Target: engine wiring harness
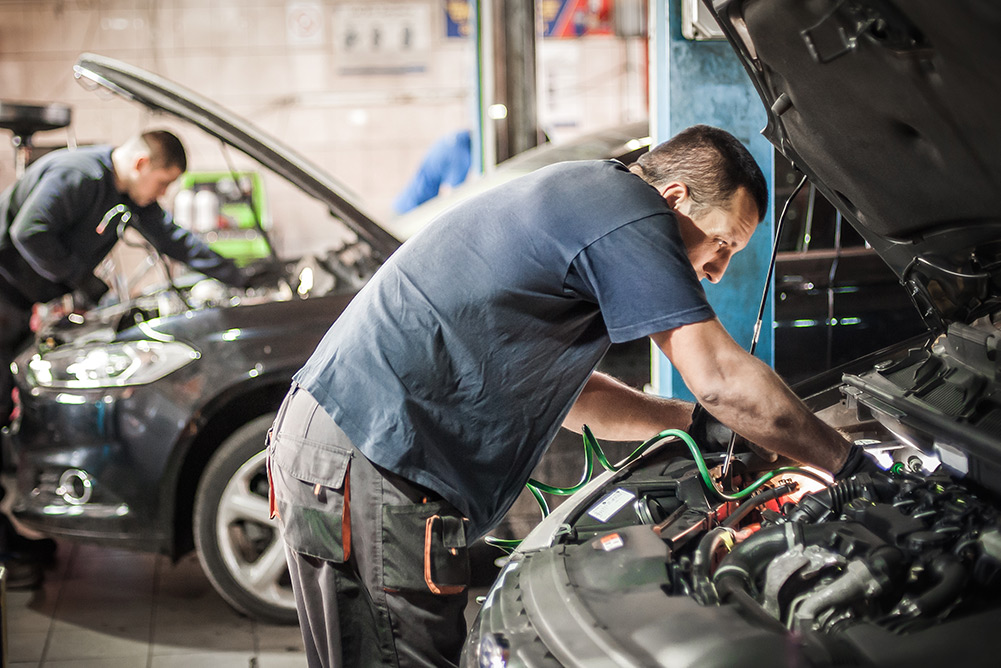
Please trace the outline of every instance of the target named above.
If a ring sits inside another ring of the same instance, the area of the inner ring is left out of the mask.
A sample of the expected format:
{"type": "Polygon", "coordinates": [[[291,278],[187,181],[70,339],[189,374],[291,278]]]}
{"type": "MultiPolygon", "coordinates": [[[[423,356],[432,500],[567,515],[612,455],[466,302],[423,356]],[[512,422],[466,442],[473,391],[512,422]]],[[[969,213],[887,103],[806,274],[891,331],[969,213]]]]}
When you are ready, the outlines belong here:
{"type": "MultiPolygon", "coordinates": [[[[594,471],[594,458],[598,460],[606,471],[617,472],[649,449],[669,439],[678,439],[686,445],[697,467],[704,486],[722,501],[740,501],[752,496],[770,481],[779,476],[791,473],[809,476],[827,484],[830,480],[807,467],[791,466],[779,467],[763,474],[745,488],[730,493],[720,489],[713,479],[704,457],[695,440],[685,431],[678,429],[666,429],[643,442],[618,465],[611,464],[588,426],[583,424],[582,433],[584,456],[584,467],[580,480],[574,485],[567,487],[557,487],[530,478],[525,486],[537,501],[543,518],[549,515],[550,509],[543,493],[559,496],[569,496],[581,490],[591,481],[594,471]]],[[[505,539],[487,536],[485,542],[506,551],[512,551],[520,545],[522,539],[505,539]]]]}

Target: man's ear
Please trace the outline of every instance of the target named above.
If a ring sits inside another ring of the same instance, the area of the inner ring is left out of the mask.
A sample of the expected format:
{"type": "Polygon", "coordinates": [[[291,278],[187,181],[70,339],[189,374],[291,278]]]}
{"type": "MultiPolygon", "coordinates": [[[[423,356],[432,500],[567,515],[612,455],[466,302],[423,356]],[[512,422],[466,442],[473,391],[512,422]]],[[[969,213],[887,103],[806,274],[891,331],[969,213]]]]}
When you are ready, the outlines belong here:
{"type": "Polygon", "coordinates": [[[132,162],[132,166],[135,172],[139,172],[143,171],[150,163],[150,156],[143,153],[139,153],[133,158],[132,162]]]}
{"type": "Polygon", "coordinates": [[[661,194],[671,209],[676,210],[680,208],[689,198],[689,191],[687,185],[681,182],[673,181],[660,188],[661,194]]]}

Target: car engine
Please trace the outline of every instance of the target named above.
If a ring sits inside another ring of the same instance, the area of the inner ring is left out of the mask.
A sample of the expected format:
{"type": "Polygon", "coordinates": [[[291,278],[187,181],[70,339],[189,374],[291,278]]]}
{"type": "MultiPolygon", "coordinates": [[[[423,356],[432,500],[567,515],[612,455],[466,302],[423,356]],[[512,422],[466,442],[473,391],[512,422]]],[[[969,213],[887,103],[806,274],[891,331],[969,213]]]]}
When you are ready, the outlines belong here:
{"type": "MultiPolygon", "coordinates": [[[[113,261],[107,261],[102,271],[113,288],[94,308],[81,309],[74,305],[70,296],[40,306],[37,313],[37,338],[43,351],[67,344],[81,344],[112,341],[122,331],[153,320],[206,309],[254,305],[356,291],[365,283],[378,266],[365,244],[351,243],[324,253],[281,262],[272,281],[244,289],[225,285],[217,280],[193,273],[154,281],[138,292],[134,289],[135,277],[125,281],[126,272],[119,269],[113,261]]],[[[148,270],[158,264],[155,253],[149,248],[144,269],[148,270]]],[[[171,276],[164,266],[161,275],[171,276]]]]}
{"type": "MultiPolygon", "coordinates": [[[[706,564],[692,570],[688,581],[682,578],[677,585],[688,588],[703,604],[735,603],[749,606],[751,614],[760,615],[762,611],[791,631],[839,632],[863,621],[897,633],[922,629],[953,614],[978,610],[992,603],[1001,564],[1001,538],[997,510],[945,474],[924,476],[902,472],[862,474],[804,496],[798,503],[784,503],[779,511],[762,511],[761,528],[722,557],[712,574],[709,587],[706,564]]],[[[721,532],[709,532],[700,543],[697,554],[709,554],[720,533],[738,531],[724,523],[721,532]]]]}
{"type": "Polygon", "coordinates": [[[995,326],[989,322],[952,327],[940,336],[838,372],[841,380],[805,398],[816,413],[863,445],[873,464],[867,471],[839,481],[805,467],[779,467],[747,452],[733,459],[729,476],[723,476],[723,453],[703,453],[673,433],[651,444],[641,456],[575,496],[570,509],[557,508],[510,558],[488,598],[467,647],[481,656],[480,665],[532,665],[778,665],[831,666],[856,665],[988,665],[999,649],[994,630],[1001,622],[1001,520],[994,448],[977,448],[998,438],[990,429],[995,409],[995,326]],[[482,662],[483,656],[509,657],[499,663],[482,662]]]}
{"type": "Polygon", "coordinates": [[[484,609],[485,615],[503,614],[505,631],[498,636],[529,665],[591,665],[591,660],[551,662],[535,652],[539,628],[510,622],[540,610],[552,615],[555,602],[595,628],[589,635],[608,633],[629,657],[656,656],[656,665],[731,665],[730,660],[762,665],[788,644],[799,665],[893,665],[900,656],[938,655],[943,639],[976,649],[985,624],[1001,621],[997,595],[1001,568],[1001,527],[996,503],[972,486],[958,482],[944,471],[925,472],[936,463],[906,445],[881,443],[871,446],[879,458],[895,457],[890,470],[862,474],[828,485],[798,474],[779,475],[743,502],[721,500],[708,493],[691,459],[658,452],[658,463],[620,479],[559,531],[549,551],[516,553],[501,576],[502,587],[491,595],[500,613],[484,609]],[[729,636],[741,638],[707,664],[702,650],[729,636]],[[554,582],[550,569],[565,573],[562,589],[541,594],[537,585],[554,582]],[[702,620],[688,627],[680,620],[702,620]]]}

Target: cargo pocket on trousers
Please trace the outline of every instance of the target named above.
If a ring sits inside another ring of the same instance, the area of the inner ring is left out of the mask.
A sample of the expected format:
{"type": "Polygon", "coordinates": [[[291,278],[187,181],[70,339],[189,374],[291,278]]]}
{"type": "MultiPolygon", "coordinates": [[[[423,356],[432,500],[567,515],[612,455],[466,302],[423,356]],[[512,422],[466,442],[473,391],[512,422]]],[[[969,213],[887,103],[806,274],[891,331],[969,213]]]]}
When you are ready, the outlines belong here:
{"type": "Polygon", "coordinates": [[[349,473],[351,457],[350,451],[329,447],[306,447],[295,438],[290,438],[279,433],[276,437],[272,470],[272,475],[276,484],[276,504],[285,542],[293,550],[302,554],[337,563],[346,562],[351,554],[349,473]],[[283,438],[294,442],[281,447],[283,438]]]}
{"type": "Polygon", "coordinates": [[[420,504],[388,505],[383,508],[383,532],[384,584],[387,590],[431,593],[439,595],[459,594],[466,589],[470,576],[469,554],[466,538],[468,520],[460,516],[451,505],[442,501],[420,504]]]}

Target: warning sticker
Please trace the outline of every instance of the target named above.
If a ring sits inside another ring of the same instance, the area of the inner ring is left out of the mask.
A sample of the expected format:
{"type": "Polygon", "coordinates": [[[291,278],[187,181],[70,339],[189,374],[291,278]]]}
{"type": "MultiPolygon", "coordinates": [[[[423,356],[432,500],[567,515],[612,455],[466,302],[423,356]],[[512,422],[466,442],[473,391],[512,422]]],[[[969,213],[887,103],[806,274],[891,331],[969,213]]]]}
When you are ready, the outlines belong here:
{"type": "Polygon", "coordinates": [[[604,497],[588,510],[587,514],[602,523],[606,522],[622,508],[637,496],[634,492],[620,488],[618,488],[604,496],[604,497]]]}
{"type": "Polygon", "coordinates": [[[617,533],[613,533],[602,537],[599,540],[600,548],[606,552],[615,550],[623,547],[624,542],[621,536],[617,533]]]}

